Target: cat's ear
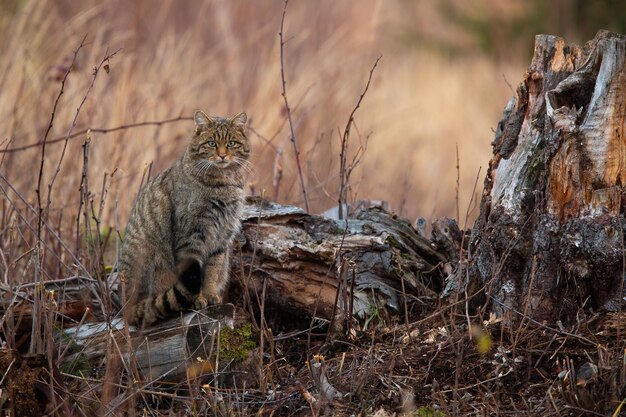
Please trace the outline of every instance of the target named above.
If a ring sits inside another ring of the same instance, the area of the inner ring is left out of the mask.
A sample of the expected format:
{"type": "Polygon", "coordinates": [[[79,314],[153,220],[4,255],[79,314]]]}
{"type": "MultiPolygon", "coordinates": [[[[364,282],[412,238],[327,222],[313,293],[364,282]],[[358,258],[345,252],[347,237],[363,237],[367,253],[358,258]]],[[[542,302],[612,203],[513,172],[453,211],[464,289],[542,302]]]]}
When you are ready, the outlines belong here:
{"type": "Polygon", "coordinates": [[[208,117],[205,113],[199,110],[197,110],[194,115],[195,129],[196,133],[198,133],[202,131],[207,129],[210,124],[212,123],[212,119],[208,117]]]}
{"type": "Polygon", "coordinates": [[[240,112],[230,119],[231,124],[235,127],[241,128],[245,127],[245,125],[247,121],[247,117],[246,113],[242,112],[240,112]]]}

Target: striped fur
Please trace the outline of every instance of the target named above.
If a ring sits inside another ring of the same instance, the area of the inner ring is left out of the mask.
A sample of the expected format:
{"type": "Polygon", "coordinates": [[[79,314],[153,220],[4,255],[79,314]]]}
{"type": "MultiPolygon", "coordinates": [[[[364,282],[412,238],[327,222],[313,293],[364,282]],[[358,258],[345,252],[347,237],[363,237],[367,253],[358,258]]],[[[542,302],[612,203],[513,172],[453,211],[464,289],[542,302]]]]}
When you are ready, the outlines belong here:
{"type": "Polygon", "coordinates": [[[138,195],[127,226],[119,261],[119,270],[126,286],[128,323],[149,325],[184,310],[192,308],[198,309],[210,304],[220,303],[229,277],[229,255],[231,243],[239,230],[245,182],[250,166],[248,159],[250,150],[245,131],[246,116],[243,112],[231,118],[210,118],[198,110],[194,115],[195,131],[185,152],[177,162],[145,185],[138,195]]]}

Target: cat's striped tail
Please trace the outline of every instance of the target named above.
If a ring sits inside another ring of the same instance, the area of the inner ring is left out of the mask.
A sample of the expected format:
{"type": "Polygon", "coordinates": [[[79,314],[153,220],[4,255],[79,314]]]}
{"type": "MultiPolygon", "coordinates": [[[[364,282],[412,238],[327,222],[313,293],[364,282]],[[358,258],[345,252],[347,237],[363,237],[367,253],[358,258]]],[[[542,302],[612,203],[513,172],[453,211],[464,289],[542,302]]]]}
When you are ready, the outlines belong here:
{"type": "Polygon", "coordinates": [[[175,284],[164,292],[152,295],[140,301],[130,308],[127,319],[129,324],[140,326],[148,326],[172,316],[179,312],[187,310],[193,307],[195,299],[200,295],[204,279],[204,269],[199,261],[190,259],[182,262],[179,268],[178,278],[175,284]]]}

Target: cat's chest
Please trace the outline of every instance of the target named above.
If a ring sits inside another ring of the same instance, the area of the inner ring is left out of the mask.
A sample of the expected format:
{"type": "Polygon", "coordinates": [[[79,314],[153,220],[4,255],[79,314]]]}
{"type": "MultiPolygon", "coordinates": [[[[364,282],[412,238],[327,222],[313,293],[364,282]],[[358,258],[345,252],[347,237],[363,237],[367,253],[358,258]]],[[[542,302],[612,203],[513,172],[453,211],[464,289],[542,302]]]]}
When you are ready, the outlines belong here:
{"type": "Polygon", "coordinates": [[[196,233],[202,233],[214,239],[223,239],[231,236],[235,230],[239,229],[239,221],[241,209],[241,202],[237,200],[229,201],[207,198],[201,199],[189,199],[183,207],[178,207],[176,217],[177,229],[184,235],[188,235],[196,233]]]}

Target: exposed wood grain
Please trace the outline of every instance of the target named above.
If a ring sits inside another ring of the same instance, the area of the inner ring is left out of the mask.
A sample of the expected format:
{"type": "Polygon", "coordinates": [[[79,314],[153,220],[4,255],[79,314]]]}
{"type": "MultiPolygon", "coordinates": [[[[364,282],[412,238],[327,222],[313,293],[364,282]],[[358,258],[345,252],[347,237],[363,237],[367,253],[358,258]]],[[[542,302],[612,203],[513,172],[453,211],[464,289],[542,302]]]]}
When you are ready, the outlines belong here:
{"type": "Polygon", "coordinates": [[[252,204],[246,212],[240,251],[234,255],[233,272],[245,271],[237,278],[260,295],[265,282],[269,301],[287,312],[333,320],[333,313],[342,315],[352,305],[354,315],[365,317],[372,308],[387,310],[392,313],[400,311],[403,302],[402,285],[404,280],[406,296],[436,298],[435,289],[442,285],[441,270],[437,267],[448,259],[436,250],[434,243],[419,235],[409,222],[377,208],[364,209],[350,219],[339,221],[311,215],[292,208],[250,200],[252,204]],[[342,282],[341,268],[345,268],[349,282],[342,282]],[[353,300],[349,300],[351,287],[355,288],[353,300]],[[347,297],[337,297],[337,291],[346,293],[347,297]]]}
{"type": "MultiPolygon", "coordinates": [[[[484,285],[488,296],[494,298],[493,309],[502,314],[519,317],[520,313],[551,321],[572,319],[581,306],[613,310],[619,309],[624,295],[623,227],[624,221],[623,184],[626,165],[626,143],[624,139],[626,108],[626,51],[626,38],[602,30],[585,47],[569,46],[559,36],[537,35],[533,60],[517,91],[506,107],[494,140],[494,153],[485,182],[480,215],[474,226],[470,248],[471,256],[470,283],[484,285]]],[[[476,299],[482,303],[492,301],[476,299]]]]}
{"type": "Polygon", "coordinates": [[[183,381],[187,376],[187,369],[191,368],[199,361],[214,361],[217,348],[215,337],[221,329],[234,327],[234,308],[230,303],[225,305],[211,306],[200,312],[194,312],[162,322],[153,327],[143,330],[130,326],[127,330],[121,317],[110,322],[102,322],[91,323],[66,329],[57,334],[57,344],[62,348],[70,344],[70,354],[62,358],[62,364],[68,372],[89,376],[93,373],[104,372],[106,362],[111,355],[121,357],[127,370],[135,368],[140,379],[147,382],[183,381]]]}

